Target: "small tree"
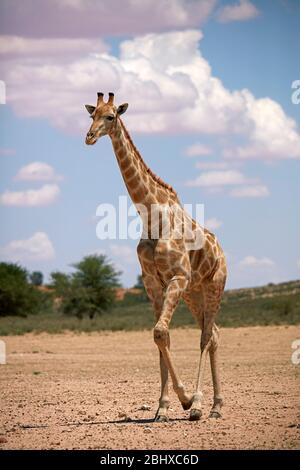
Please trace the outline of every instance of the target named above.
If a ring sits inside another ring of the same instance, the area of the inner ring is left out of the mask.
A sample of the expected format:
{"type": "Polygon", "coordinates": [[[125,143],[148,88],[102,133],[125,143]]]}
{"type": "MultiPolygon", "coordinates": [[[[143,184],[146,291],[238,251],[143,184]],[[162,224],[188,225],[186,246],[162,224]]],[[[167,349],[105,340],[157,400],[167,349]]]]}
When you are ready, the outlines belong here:
{"type": "Polygon", "coordinates": [[[40,305],[40,301],[41,297],[39,292],[28,281],[28,272],[18,264],[1,262],[0,265],[0,316],[12,315],[25,316],[31,313],[36,313],[40,305]]]}
{"type": "Polygon", "coordinates": [[[144,285],[142,277],[142,275],[138,275],[136,284],[134,285],[134,289],[139,289],[140,293],[139,294],[133,293],[129,291],[125,294],[123,301],[122,300],[123,305],[132,305],[140,303],[149,301],[144,285]]]}
{"type": "Polygon", "coordinates": [[[58,272],[60,271],[55,271],[50,274],[51,281],[50,282],[49,286],[53,288],[54,289],[57,296],[63,296],[67,293],[71,286],[71,280],[70,276],[64,273],[58,272]]]}
{"type": "Polygon", "coordinates": [[[30,274],[30,280],[33,285],[37,286],[41,286],[43,283],[43,276],[42,272],[38,271],[35,271],[30,274]]]}
{"type": "Polygon", "coordinates": [[[57,272],[51,274],[52,281],[52,285],[55,289],[57,294],[62,297],[61,310],[66,314],[75,315],[81,319],[86,313],[91,318],[109,308],[115,300],[115,287],[119,286],[119,277],[120,273],[115,270],[113,266],[109,263],[104,255],[91,255],[86,257],[81,261],[74,264],[75,272],[70,275],[57,272]]]}
{"type": "Polygon", "coordinates": [[[143,280],[142,275],[138,275],[137,277],[137,281],[134,287],[135,288],[137,288],[141,290],[141,294],[140,297],[142,301],[148,301],[149,299],[147,293],[145,289],[143,280]]]}
{"type": "Polygon", "coordinates": [[[142,277],[142,275],[138,275],[137,278],[136,285],[135,283],[134,288],[136,288],[144,290],[144,285],[142,277]]]}

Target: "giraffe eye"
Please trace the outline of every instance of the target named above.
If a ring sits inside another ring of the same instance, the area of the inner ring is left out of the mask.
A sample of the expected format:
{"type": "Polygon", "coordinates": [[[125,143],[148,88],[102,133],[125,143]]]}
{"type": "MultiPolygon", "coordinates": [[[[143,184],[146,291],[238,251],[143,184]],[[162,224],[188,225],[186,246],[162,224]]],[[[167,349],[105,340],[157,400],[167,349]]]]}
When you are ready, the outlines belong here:
{"type": "Polygon", "coordinates": [[[109,121],[111,121],[115,118],[112,116],[108,116],[105,118],[109,121]]]}

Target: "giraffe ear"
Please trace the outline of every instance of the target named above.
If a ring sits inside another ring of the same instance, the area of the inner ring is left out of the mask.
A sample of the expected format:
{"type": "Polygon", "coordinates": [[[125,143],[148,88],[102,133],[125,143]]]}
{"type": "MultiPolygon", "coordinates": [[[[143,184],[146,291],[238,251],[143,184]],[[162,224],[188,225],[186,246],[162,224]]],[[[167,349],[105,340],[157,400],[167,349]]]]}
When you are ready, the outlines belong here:
{"type": "Polygon", "coordinates": [[[95,106],[87,105],[85,105],[85,107],[90,115],[93,114],[94,110],[96,109],[95,106]]]}
{"type": "Polygon", "coordinates": [[[117,110],[117,114],[120,115],[125,113],[128,107],[128,103],[123,103],[125,104],[120,105],[117,110]]]}

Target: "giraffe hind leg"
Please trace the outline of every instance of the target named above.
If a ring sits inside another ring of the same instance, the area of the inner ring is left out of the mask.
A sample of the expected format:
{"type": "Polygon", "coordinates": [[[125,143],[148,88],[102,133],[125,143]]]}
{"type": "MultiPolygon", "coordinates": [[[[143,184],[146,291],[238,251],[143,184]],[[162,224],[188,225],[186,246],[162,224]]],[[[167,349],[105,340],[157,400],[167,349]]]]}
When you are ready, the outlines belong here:
{"type": "Polygon", "coordinates": [[[217,327],[214,323],[213,330],[213,336],[211,346],[209,352],[210,356],[211,370],[214,392],[214,396],[213,405],[210,414],[210,418],[221,418],[221,409],[224,403],[223,396],[222,396],[220,379],[219,366],[218,348],[219,338],[219,332],[217,327]]]}
{"type": "Polygon", "coordinates": [[[201,291],[188,299],[187,303],[192,312],[197,318],[202,330],[200,347],[201,351],[196,388],[190,414],[190,420],[199,420],[202,414],[202,405],[203,393],[202,391],[206,360],[208,355],[210,356],[211,368],[214,392],[214,401],[210,417],[221,417],[220,411],[223,404],[219,374],[218,348],[219,334],[218,330],[215,324],[215,319],[218,312],[221,299],[224,287],[224,282],[217,277],[212,280],[206,282],[201,291]],[[199,298],[199,304],[197,308],[197,295],[199,298]]]}

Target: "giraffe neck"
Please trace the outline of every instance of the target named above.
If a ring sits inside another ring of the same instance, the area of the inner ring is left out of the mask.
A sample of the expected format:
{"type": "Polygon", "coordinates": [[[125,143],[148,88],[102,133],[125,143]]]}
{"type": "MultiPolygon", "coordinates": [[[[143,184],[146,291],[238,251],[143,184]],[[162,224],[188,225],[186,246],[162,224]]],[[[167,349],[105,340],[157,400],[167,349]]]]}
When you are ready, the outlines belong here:
{"type": "Polygon", "coordinates": [[[120,118],[117,118],[116,124],[114,129],[110,135],[117,160],[126,186],[130,196],[134,204],[142,204],[147,207],[153,204],[165,204],[170,201],[177,201],[177,196],[173,189],[159,178],[149,169],[131,140],[129,134],[120,118]]]}

